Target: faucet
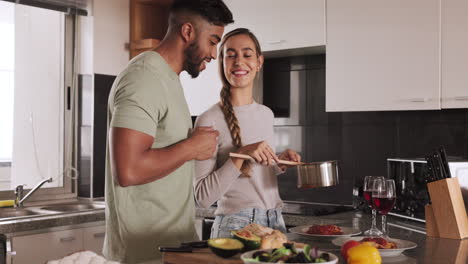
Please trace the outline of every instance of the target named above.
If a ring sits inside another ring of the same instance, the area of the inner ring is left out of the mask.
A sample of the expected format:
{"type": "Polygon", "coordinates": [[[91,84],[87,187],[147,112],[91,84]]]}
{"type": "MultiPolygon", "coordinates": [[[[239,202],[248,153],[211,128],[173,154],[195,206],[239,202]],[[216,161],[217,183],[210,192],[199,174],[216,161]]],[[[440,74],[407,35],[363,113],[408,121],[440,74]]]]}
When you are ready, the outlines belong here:
{"type": "Polygon", "coordinates": [[[16,199],[15,200],[15,207],[23,207],[23,205],[24,201],[28,199],[33,193],[43,185],[46,183],[48,183],[52,182],[52,178],[47,178],[49,179],[45,179],[40,182],[34,187],[23,197],[23,186],[25,185],[18,185],[15,190],[16,199]]]}

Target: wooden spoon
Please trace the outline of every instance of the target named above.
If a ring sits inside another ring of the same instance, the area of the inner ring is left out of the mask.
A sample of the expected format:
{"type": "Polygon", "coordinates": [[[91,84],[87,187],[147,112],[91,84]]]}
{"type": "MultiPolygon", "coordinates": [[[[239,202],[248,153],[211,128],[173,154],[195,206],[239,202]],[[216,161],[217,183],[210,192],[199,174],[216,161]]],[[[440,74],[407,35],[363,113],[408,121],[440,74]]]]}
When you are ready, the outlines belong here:
{"type": "MultiPolygon", "coordinates": [[[[255,162],[257,161],[252,157],[248,155],[236,153],[232,153],[233,152],[229,153],[230,158],[231,157],[238,158],[246,160],[249,160],[255,162]]],[[[300,165],[304,165],[307,163],[299,162],[284,160],[279,160],[278,159],[277,164],[291,165],[294,166],[300,165]]]]}

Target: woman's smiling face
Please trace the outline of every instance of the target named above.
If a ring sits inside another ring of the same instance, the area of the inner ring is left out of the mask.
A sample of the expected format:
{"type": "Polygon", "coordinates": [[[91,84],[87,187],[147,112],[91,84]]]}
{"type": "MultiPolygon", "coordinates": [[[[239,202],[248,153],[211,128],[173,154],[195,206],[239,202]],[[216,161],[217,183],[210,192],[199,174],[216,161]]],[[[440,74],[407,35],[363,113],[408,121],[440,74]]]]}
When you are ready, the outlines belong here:
{"type": "Polygon", "coordinates": [[[254,78],[261,67],[263,62],[263,56],[258,56],[254,42],[248,35],[241,34],[230,37],[225,43],[223,52],[224,52],[223,62],[224,70],[224,74],[227,80],[233,88],[237,88],[252,87],[254,78]]]}

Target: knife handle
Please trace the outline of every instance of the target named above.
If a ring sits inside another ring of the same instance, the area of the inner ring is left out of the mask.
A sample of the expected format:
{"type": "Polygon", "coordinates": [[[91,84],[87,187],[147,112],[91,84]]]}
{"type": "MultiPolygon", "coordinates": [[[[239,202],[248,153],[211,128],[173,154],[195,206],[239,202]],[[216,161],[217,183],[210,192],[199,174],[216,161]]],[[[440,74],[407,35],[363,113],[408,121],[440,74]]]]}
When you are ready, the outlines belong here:
{"type": "Polygon", "coordinates": [[[432,155],[432,160],[434,164],[436,172],[435,174],[436,178],[436,180],[439,180],[444,178],[443,171],[441,169],[441,164],[439,160],[439,154],[437,150],[433,150],[432,155]]]}
{"type": "Polygon", "coordinates": [[[192,253],[192,248],[190,247],[159,247],[159,251],[162,252],[171,252],[188,253],[192,253]]]}
{"type": "Polygon", "coordinates": [[[429,173],[430,173],[428,178],[427,181],[427,182],[431,182],[436,180],[436,174],[435,167],[432,160],[432,154],[430,154],[425,157],[425,158],[427,162],[429,173]]]}
{"type": "Polygon", "coordinates": [[[443,166],[445,170],[446,178],[451,178],[451,174],[447,156],[445,149],[442,145],[439,149],[440,156],[442,160],[443,166]]]}
{"type": "Polygon", "coordinates": [[[184,247],[199,248],[207,248],[208,246],[208,244],[206,240],[203,240],[199,241],[185,242],[181,243],[180,247],[184,247]]]}

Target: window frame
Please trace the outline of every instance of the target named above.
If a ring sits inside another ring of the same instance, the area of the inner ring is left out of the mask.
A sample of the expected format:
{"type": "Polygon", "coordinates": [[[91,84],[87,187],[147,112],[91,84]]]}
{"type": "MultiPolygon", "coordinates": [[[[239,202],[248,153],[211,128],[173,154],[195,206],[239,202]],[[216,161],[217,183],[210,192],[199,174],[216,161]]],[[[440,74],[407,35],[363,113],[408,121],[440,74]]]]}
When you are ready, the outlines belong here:
{"type": "MultiPolygon", "coordinates": [[[[76,15],[65,13],[64,48],[64,70],[63,87],[64,91],[62,99],[64,103],[64,128],[62,132],[64,140],[63,143],[63,168],[77,168],[77,121],[78,114],[77,95],[77,87],[76,76],[74,73],[76,41],[75,37],[76,27],[76,15]],[[71,159],[66,159],[67,155],[70,155],[71,159]],[[66,104],[69,99],[70,105],[66,104]]],[[[63,176],[63,187],[40,188],[26,201],[25,205],[32,202],[62,199],[77,198],[77,178],[73,179],[63,176]]],[[[14,190],[5,190],[0,192],[0,200],[15,199],[15,194],[14,190]]],[[[25,186],[28,188],[23,190],[25,194],[31,190],[34,186],[25,186]]],[[[75,175],[69,173],[70,177],[75,175]]]]}

